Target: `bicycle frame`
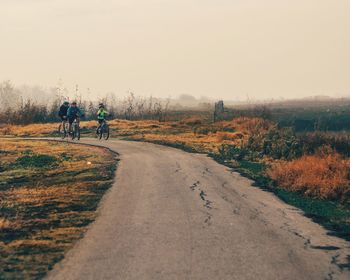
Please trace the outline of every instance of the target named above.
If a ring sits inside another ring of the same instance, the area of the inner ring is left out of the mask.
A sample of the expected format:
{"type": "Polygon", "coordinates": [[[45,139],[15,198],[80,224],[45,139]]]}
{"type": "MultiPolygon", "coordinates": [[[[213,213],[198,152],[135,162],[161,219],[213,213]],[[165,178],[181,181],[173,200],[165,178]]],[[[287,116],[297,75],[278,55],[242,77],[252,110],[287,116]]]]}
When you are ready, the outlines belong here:
{"type": "Polygon", "coordinates": [[[106,120],[104,120],[100,125],[98,129],[98,138],[101,139],[102,139],[102,136],[106,141],[109,137],[109,128],[108,124],[106,120]]]}
{"type": "Polygon", "coordinates": [[[59,126],[58,131],[60,135],[60,136],[63,140],[67,135],[68,131],[68,121],[66,120],[62,120],[59,126]]]}
{"type": "Polygon", "coordinates": [[[72,135],[72,140],[76,138],[78,141],[80,138],[80,120],[78,116],[76,119],[75,117],[75,119],[71,125],[70,129],[71,137],[72,135]]]}

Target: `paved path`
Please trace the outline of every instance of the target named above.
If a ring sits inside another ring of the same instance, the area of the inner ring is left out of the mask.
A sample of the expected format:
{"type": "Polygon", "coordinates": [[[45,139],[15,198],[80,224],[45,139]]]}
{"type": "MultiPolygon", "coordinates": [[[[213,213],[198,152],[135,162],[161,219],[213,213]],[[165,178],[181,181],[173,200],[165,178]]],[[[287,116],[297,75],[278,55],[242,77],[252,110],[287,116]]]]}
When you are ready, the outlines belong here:
{"type": "Polygon", "coordinates": [[[337,238],[328,236],[325,230],[302,215],[300,211],[282,202],[272,194],[251,186],[252,182],[203,155],[191,154],[175,149],[146,143],[115,141],[99,142],[95,140],[83,140],[82,143],[104,145],[119,153],[121,160],[117,170],[115,184],[105,196],[99,210],[99,216],[89,229],[86,235],[49,274],[48,278],[61,280],[78,279],[182,279],[270,279],[350,279],[349,271],[341,268],[350,252],[349,243],[337,238]]]}

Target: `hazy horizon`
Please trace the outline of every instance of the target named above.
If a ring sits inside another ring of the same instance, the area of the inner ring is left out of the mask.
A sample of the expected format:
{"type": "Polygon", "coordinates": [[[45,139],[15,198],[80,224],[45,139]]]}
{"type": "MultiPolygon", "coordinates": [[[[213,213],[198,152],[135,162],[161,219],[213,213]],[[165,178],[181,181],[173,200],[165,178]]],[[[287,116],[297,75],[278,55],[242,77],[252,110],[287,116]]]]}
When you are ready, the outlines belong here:
{"type": "Polygon", "coordinates": [[[297,98],[315,95],[326,95],[334,97],[350,96],[350,0],[296,0],[292,2],[285,0],[219,0],[215,1],[205,0],[152,0],[148,1],[124,0],[106,0],[102,2],[95,0],[2,0],[0,12],[0,35],[2,39],[0,47],[0,81],[9,79],[16,85],[26,84],[54,87],[61,78],[63,85],[73,92],[76,83],[84,93],[89,88],[91,93],[97,96],[110,92],[125,94],[129,89],[139,95],[152,95],[160,97],[177,96],[181,94],[189,94],[197,97],[220,98],[227,100],[262,99],[297,98]]]}

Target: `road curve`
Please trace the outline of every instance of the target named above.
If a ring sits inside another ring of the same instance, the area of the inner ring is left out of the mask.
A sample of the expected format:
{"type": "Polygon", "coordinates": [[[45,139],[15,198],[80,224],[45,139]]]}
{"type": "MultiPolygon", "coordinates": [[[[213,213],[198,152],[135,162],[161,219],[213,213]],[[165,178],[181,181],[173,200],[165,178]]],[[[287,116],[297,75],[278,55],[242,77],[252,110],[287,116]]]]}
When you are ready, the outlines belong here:
{"type": "Polygon", "coordinates": [[[302,215],[299,210],[284,203],[270,193],[251,186],[251,181],[215,162],[204,155],[191,154],[175,149],[147,143],[118,141],[99,142],[95,140],[82,140],[83,143],[105,146],[119,153],[121,161],[118,167],[114,185],[105,196],[100,206],[98,218],[90,227],[85,236],[49,274],[47,278],[56,280],[87,279],[235,279],[243,280],[248,279],[350,279],[350,274],[346,267],[350,252],[350,244],[339,238],[328,236],[325,230],[302,215]]]}

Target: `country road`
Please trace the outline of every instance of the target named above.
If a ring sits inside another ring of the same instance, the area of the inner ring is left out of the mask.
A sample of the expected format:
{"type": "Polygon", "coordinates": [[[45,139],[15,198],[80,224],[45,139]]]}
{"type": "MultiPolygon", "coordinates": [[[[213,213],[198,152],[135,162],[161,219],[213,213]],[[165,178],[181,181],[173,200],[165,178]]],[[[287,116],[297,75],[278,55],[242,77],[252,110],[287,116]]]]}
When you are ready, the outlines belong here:
{"type": "Polygon", "coordinates": [[[349,279],[350,243],[336,237],[329,236],[324,229],[302,215],[301,211],[282,202],[272,194],[251,186],[251,181],[217,163],[204,155],[191,154],[175,149],[147,143],[119,141],[101,141],[85,139],[82,143],[105,146],[121,155],[114,185],[105,196],[100,206],[97,220],[91,225],[85,236],[49,274],[47,278],[58,280],[83,279],[202,279],[299,279],[349,279]]]}

